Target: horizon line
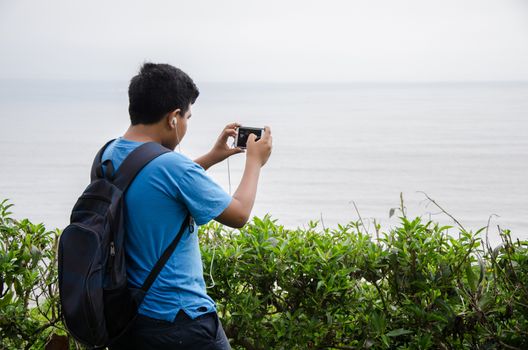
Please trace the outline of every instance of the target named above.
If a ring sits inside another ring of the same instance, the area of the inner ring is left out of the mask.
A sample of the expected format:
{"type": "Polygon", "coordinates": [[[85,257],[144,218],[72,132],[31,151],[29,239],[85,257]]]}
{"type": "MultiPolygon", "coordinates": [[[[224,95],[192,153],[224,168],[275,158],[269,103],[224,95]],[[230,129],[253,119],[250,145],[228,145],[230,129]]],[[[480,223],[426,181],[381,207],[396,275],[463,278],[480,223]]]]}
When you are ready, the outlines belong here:
{"type": "MultiPolygon", "coordinates": [[[[482,79],[462,80],[458,79],[446,80],[359,80],[270,80],[203,80],[193,79],[196,83],[203,84],[267,84],[271,85],[275,84],[280,85],[346,85],[358,84],[359,85],[378,84],[382,85],[401,84],[417,85],[424,84],[499,84],[504,83],[527,84],[528,79],[482,79]]],[[[127,82],[131,79],[120,79],[114,78],[110,79],[78,78],[45,78],[41,77],[27,78],[0,77],[0,81],[7,82],[83,82],[91,83],[100,82],[110,83],[113,82],[118,83],[127,82]]]]}

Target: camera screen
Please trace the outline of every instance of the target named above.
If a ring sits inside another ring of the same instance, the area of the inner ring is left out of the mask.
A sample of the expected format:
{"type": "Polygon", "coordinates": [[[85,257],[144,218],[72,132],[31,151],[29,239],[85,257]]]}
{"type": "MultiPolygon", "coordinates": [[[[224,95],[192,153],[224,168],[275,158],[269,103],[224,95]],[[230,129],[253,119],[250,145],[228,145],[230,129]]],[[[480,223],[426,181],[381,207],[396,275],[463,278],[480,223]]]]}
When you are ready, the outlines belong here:
{"type": "Polygon", "coordinates": [[[246,148],[247,144],[247,141],[250,134],[255,134],[257,138],[257,140],[261,138],[263,130],[258,128],[250,128],[240,127],[238,130],[238,135],[236,145],[236,147],[245,148],[246,148]]]}

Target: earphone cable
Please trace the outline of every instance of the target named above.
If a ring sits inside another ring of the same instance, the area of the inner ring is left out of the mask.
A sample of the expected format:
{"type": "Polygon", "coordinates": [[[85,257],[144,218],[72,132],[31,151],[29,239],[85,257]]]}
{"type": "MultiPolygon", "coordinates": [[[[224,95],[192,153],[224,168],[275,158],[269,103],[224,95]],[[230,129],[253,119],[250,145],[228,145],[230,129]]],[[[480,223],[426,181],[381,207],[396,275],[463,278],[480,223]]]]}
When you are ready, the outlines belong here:
{"type": "Polygon", "coordinates": [[[229,156],[227,159],[228,178],[229,194],[231,197],[232,193],[231,184],[230,167],[229,156]]]}
{"type": "Polygon", "coordinates": [[[176,135],[178,143],[178,149],[180,154],[182,153],[181,148],[181,144],[177,129],[175,129],[176,133],[176,135]]]}

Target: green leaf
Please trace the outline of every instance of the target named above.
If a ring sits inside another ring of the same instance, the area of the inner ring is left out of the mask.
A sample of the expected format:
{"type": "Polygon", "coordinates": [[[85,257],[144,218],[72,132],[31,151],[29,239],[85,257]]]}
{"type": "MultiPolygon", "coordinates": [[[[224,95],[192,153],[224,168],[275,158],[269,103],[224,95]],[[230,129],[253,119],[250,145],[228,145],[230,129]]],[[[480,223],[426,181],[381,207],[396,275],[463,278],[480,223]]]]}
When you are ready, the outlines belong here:
{"type": "Polygon", "coordinates": [[[466,268],[466,275],[468,282],[469,285],[472,291],[475,292],[477,288],[477,277],[471,265],[472,264],[468,264],[466,268]]]}
{"type": "Polygon", "coordinates": [[[12,290],[11,292],[10,290],[9,292],[5,294],[1,299],[0,297],[0,308],[2,308],[2,309],[8,305],[12,302],[13,294],[12,290]]]}
{"type": "Polygon", "coordinates": [[[386,333],[386,336],[393,337],[401,336],[402,335],[410,334],[414,333],[412,331],[401,328],[390,331],[391,332],[386,333]]]}
{"type": "Polygon", "coordinates": [[[478,304],[480,309],[485,312],[488,311],[491,306],[493,306],[493,305],[495,301],[495,297],[490,293],[484,293],[478,302],[478,304]]]}
{"type": "Polygon", "coordinates": [[[371,315],[371,324],[374,330],[377,334],[382,334],[384,331],[386,326],[386,322],[385,315],[381,313],[375,312],[371,315]]]}
{"type": "Polygon", "coordinates": [[[318,281],[316,289],[316,291],[319,291],[320,288],[325,286],[325,281],[323,280],[319,280],[321,281],[318,281]]]}

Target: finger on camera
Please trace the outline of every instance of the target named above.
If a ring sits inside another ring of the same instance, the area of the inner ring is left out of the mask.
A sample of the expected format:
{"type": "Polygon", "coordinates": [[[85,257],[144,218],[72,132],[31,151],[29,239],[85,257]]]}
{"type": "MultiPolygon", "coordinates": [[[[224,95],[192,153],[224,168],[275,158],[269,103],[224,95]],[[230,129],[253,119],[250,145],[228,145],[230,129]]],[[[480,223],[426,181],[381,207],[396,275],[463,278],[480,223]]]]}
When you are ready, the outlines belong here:
{"type": "Polygon", "coordinates": [[[265,136],[261,138],[262,142],[262,143],[266,143],[267,145],[271,146],[272,142],[272,137],[270,136],[265,136]]]}
{"type": "Polygon", "coordinates": [[[255,142],[256,138],[256,135],[251,133],[251,135],[250,133],[247,139],[248,142],[253,142],[251,143],[255,142]]]}

